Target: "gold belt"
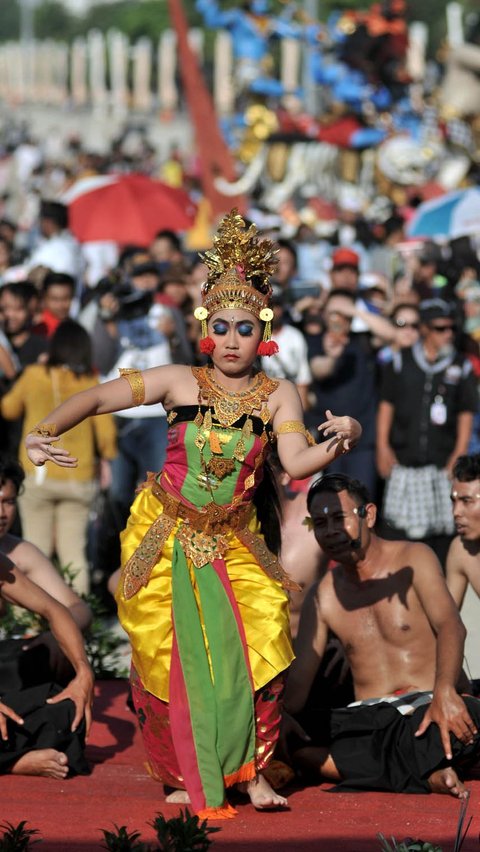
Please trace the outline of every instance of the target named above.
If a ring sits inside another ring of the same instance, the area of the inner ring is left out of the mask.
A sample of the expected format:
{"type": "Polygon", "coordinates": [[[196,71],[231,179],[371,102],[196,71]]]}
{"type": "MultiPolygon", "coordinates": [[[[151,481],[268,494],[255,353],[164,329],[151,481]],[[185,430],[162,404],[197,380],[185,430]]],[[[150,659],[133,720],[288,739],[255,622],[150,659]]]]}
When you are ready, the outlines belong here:
{"type": "Polygon", "coordinates": [[[245,527],[248,523],[251,511],[251,505],[237,506],[233,509],[210,503],[200,510],[188,506],[168,492],[155,480],[152,485],[152,494],[163,504],[163,512],[172,519],[180,519],[185,521],[196,530],[210,536],[225,534],[229,531],[236,531],[245,527]]]}
{"type": "Polygon", "coordinates": [[[163,511],[150,527],[141,542],[124,567],[123,572],[123,591],[125,599],[129,599],[148,583],[152,569],[160,557],[165,543],[172,532],[178,519],[182,521],[176,533],[176,537],[181,545],[186,556],[190,558],[196,569],[200,568],[216,559],[223,558],[229,546],[227,532],[235,532],[238,539],[250,552],[269,576],[287,589],[301,590],[299,586],[286,575],[274,554],[270,552],[262,537],[248,528],[252,510],[250,504],[226,508],[211,503],[200,510],[189,507],[167,492],[156,480],[147,484],[152,487],[152,494],[162,503],[163,511]]]}

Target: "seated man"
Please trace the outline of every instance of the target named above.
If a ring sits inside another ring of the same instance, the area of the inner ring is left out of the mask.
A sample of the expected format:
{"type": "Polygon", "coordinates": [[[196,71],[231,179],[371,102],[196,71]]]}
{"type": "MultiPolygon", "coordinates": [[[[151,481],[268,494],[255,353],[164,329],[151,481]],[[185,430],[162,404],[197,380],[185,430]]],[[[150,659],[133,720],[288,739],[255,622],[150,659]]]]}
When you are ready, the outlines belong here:
{"type": "Polygon", "coordinates": [[[296,645],[297,658],[292,665],[287,683],[283,737],[297,765],[322,778],[341,782],[344,787],[405,792],[442,792],[462,797],[467,793],[461,778],[479,749],[480,701],[469,696],[461,698],[456,689],[461,670],[465,630],[442,575],[441,568],[432,550],[420,543],[381,540],[375,533],[376,509],[362,484],[346,476],[330,474],[312,485],[307,502],[316,539],[325,554],[337,563],[313,588],[304,604],[296,645]],[[351,666],[356,702],[347,708],[335,709],[322,714],[308,712],[307,696],[323,655],[329,629],[339,638],[351,666]]]}
{"type": "MultiPolygon", "coordinates": [[[[65,582],[50,560],[33,544],[11,534],[17,511],[17,498],[25,476],[22,467],[14,458],[0,453],[0,553],[7,555],[21,572],[68,609],[78,628],[83,631],[90,625],[92,618],[90,608],[65,582]]],[[[23,686],[38,684],[40,675],[43,680],[52,680],[63,685],[71,679],[73,672],[69,664],[51,633],[45,632],[34,638],[25,642],[25,656],[19,668],[22,672],[23,686]],[[38,669],[40,661],[44,661],[40,673],[38,669]]],[[[0,693],[5,687],[0,670],[0,693]]],[[[2,611],[2,604],[0,600],[0,616],[2,611]]]]}
{"type": "Polygon", "coordinates": [[[46,619],[55,638],[74,670],[74,677],[64,689],[50,683],[22,690],[0,691],[0,774],[36,775],[63,779],[69,774],[88,774],[89,770],[83,752],[84,741],[91,723],[91,707],[93,696],[93,676],[84,649],[81,634],[67,609],[25,577],[4,554],[0,554],[0,597],[9,602],[24,607],[46,619]]]}

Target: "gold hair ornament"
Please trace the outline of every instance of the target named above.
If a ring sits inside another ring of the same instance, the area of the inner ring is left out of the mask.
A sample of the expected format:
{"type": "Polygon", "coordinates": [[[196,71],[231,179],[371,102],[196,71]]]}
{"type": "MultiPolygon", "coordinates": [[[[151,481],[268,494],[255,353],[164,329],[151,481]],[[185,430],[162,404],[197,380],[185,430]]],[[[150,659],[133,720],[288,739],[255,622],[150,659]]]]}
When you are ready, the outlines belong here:
{"type": "Polygon", "coordinates": [[[202,324],[202,338],[200,342],[200,348],[203,353],[211,354],[215,347],[214,340],[207,335],[207,318],[223,309],[242,309],[250,312],[265,323],[263,341],[259,344],[259,354],[273,354],[273,351],[260,351],[263,348],[278,350],[277,345],[270,342],[272,312],[268,305],[272,290],[270,280],[277,267],[276,248],[270,239],[259,239],[257,228],[253,223],[249,227],[235,208],[224,217],[213,240],[213,248],[200,256],[208,269],[207,279],[202,288],[202,306],[194,311],[194,315],[202,324]]]}

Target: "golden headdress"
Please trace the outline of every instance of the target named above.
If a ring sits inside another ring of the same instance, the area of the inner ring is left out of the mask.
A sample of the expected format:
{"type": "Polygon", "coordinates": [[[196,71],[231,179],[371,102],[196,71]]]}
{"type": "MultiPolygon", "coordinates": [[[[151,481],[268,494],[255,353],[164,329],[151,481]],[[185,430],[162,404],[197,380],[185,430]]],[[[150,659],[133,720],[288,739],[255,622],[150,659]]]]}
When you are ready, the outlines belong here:
{"type": "Polygon", "coordinates": [[[259,239],[256,226],[252,224],[248,227],[236,208],[224,216],[213,240],[213,249],[205,252],[201,257],[208,269],[207,281],[202,285],[202,307],[197,308],[194,313],[195,317],[202,322],[202,333],[201,350],[208,353],[209,348],[206,325],[207,318],[219,310],[241,308],[250,312],[266,323],[264,341],[268,341],[270,336],[270,324],[273,314],[268,305],[272,290],[270,280],[277,267],[276,250],[273,241],[266,239],[259,239]]]}

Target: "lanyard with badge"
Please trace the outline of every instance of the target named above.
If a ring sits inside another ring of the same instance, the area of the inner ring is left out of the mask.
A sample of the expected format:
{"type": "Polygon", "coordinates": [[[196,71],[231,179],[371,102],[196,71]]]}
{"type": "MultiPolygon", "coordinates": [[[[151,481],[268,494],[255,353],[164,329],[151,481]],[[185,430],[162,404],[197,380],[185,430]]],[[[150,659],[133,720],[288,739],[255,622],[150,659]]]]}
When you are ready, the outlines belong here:
{"type": "Polygon", "coordinates": [[[445,392],[445,388],[439,385],[438,392],[435,396],[430,408],[430,419],[432,424],[440,426],[445,425],[447,418],[447,408],[442,394],[445,392]]]}

